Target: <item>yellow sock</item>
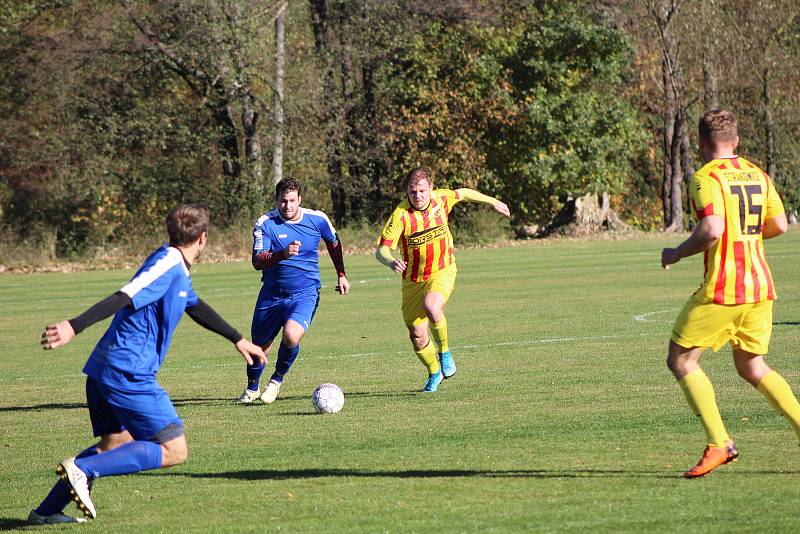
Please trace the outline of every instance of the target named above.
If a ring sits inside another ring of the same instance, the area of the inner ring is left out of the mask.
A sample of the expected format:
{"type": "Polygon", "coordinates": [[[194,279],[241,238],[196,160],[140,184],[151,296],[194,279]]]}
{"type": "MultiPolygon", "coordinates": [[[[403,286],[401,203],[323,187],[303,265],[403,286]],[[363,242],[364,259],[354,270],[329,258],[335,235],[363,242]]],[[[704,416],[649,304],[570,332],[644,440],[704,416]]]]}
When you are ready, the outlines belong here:
{"type": "Polygon", "coordinates": [[[772,371],[763,377],[757,388],[781,414],[788,418],[794,427],[799,437],[800,435],[800,404],[792,391],[791,387],[779,373],[772,371]]]}
{"type": "Polygon", "coordinates": [[[439,348],[439,353],[444,353],[449,351],[448,337],[447,322],[446,317],[442,314],[440,321],[435,323],[431,322],[430,324],[430,328],[432,336],[439,348]]]}
{"type": "Polygon", "coordinates": [[[428,370],[429,374],[434,374],[440,371],[440,365],[437,356],[434,344],[430,342],[423,348],[419,350],[415,350],[416,355],[428,370]]]}
{"type": "Polygon", "coordinates": [[[685,376],[678,382],[683,391],[690,406],[696,415],[700,417],[708,438],[708,442],[711,446],[720,447],[725,445],[730,438],[726,430],[717,405],[713,387],[707,376],[701,368],[685,376]]]}

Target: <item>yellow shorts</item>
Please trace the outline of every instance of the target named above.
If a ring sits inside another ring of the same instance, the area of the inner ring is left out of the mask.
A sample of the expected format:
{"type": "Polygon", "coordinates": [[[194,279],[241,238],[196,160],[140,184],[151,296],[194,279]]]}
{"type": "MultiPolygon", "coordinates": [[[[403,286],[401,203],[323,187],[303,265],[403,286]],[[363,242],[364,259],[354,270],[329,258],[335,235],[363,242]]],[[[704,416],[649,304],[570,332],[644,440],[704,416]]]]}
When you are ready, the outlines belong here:
{"type": "Polygon", "coordinates": [[[424,310],[424,299],[426,294],[430,292],[436,292],[443,295],[446,303],[454,288],[457,271],[456,265],[453,264],[433,274],[426,282],[414,282],[403,278],[402,285],[402,312],[405,323],[409,326],[415,326],[427,320],[426,314],[424,310]]]}
{"type": "Polygon", "coordinates": [[[722,305],[711,302],[699,302],[692,297],[683,307],[674,324],[671,340],[685,348],[699,347],[712,349],[716,352],[728,342],[736,349],[740,349],[759,355],[767,354],[771,335],[773,301],[767,300],[756,303],[733,305],[722,305]]]}

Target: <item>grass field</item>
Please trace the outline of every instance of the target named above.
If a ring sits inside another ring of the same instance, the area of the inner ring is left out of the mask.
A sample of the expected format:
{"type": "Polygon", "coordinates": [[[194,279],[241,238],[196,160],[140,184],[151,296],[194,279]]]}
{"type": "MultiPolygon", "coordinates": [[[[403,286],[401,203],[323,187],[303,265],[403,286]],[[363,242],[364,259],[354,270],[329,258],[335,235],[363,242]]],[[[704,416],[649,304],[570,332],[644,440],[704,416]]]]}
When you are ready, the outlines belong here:
{"type": "MultiPolygon", "coordinates": [[[[671,322],[702,276],[701,258],[692,258],[665,272],[659,266],[660,248],[679,240],[669,236],[620,241],[547,241],[500,249],[460,250],[458,285],[447,309],[452,347],[460,371],[432,396],[417,393],[426,375],[410,348],[399,312],[399,279],[368,256],[347,258],[353,293],[345,298],[334,294],[332,266],[322,258],[324,287],[321,306],[279,400],[271,406],[232,403],[244,386],[244,366],[229,343],[185,319],[177,330],[169,356],[159,376],[185,421],[191,449],[189,463],[174,469],[98,480],[94,493],[99,517],[80,531],[155,532],[437,532],[586,531],[785,532],[800,528],[800,452],[793,429],[758,393],[735,375],[728,348],[705,357],[704,366],[716,388],[721,410],[743,456],[702,480],[684,481],[678,474],[697,461],[705,443],[703,431],[663,363],[671,322]],[[346,393],[345,410],[333,416],[314,415],[309,396],[317,383],[338,383],[346,393]]],[[[92,443],[80,368],[104,328],[97,324],[60,350],[44,353],[37,341],[46,322],[73,316],[123,285],[132,271],[0,276],[0,493],[0,529],[16,529],[53,484],[55,463],[92,443]]],[[[781,298],[776,304],[770,362],[800,391],[800,275],[797,270],[800,233],[796,229],[766,247],[781,298]]],[[[198,265],[194,272],[195,290],[243,332],[247,332],[260,277],[246,264],[198,265]]]]}

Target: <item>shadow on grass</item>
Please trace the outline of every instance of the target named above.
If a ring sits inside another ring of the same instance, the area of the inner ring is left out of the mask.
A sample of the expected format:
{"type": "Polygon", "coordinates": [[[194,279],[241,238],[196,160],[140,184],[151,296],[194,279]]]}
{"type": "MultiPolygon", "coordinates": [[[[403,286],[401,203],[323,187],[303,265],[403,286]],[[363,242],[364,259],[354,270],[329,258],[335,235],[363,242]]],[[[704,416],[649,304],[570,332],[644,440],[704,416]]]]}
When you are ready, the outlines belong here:
{"type": "Polygon", "coordinates": [[[422,392],[419,390],[404,390],[406,391],[388,392],[349,392],[345,394],[346,398],[350,397],[361,398],[383,398],[406,397],[422,396],[422,392]]]}
{"type": "MultiPolygon", "coordinates": [[[[72,403],[51,403],[26,406],[20,406],[0,407],[0,412],[21,412],[30,411],[55,410],[88,409],[87,403],[72,403]]],[[[183,399],[173,400],[174,406],[191,405],[221,405],[234,403],[235,400],[228,398],[194,398],[192,399],[183,399]]]]}
{"type": "MultiPolygon", "coordinates": [[[[418,390],[404,390],[406,391],[386,392],[345,392],[345,398],[388,398],[409,397],[422,396],[422,393],[418,390]]],[[[285,401],[308,400],[312,397],[310,393],[306,395],[296,394],[298,395],[283,395],[279,396],[276,402],[285,401]]]]}
{"type": "Polygon", "coordinates": [[[251,406],[254,404],[249,404],[239,403],[237,399],[232,397],[222,398],[204,398],[201,397],[197,398],[192,398],[172,399],[173,406],[198,405],[207,405],[211,406],[235,404],[240,404],[243,406],[251,406]]]}
{"type": "Polygon", "coordinates": [[[35,525],[32,525],[25,520],[20,519],[16,518],[10,518],[0,517],[0,531],[4,531],[15,530],[22,528],[28,527],[32,527],[35,525]]]}
{"type": "MultiPolygon", "coordinates": [[[[263,407],[263,403],[257,402],[246,404],[240,404],[233,396],[224,398],[202,397],[173,399],[173,406],[201,405],[216,406],[234,404],[246,407],[263,407]]],[[[49,410],[87,409],[87,403],[51,403],[26,406],[16,406],[0,407],[0,412],[19,412],[49,410]]],[[[422,395],[419,391],[411,390],[409,391],[387,392],[351,392],[346,394],[346,398],[386,398],[411,397],[422,395]]],[[[306,395],[291,395],[279,397],[278,402],[285,401],[307,400],[311,398],[311,394],[306,395]]],[[[306,415],[306,412],[296,412],[283,415],[306,415]]]]}
{"type": "Polygon", "coordinates": [[[773,322],[773,326],[781,325],[790,326],[800,326],[800,322],[796,321],[783,321],[779,322],[773,322]]]}
{"type": "Polygon", "coordinates": [[[47,404],[43,404],[28,406],[20,406],[0,407],[0,412],[18,412],[46,410],[58,410],[81,409],[87,409],[87,403],[63,403],[59,404],[55,403],[49,403],[47,404]]]}
{"type": "Polygon", "coordinates": [[[679,474],[661,471],[646,471],[603,469],[547,470],[526,469],[516,470],[409,470],[387,471],[381,470],[373,471],[353,469],[335,469],[249,470],[215,473],[164,473],[160,476],[175,476],[210,479],[220,478],[251,481],[258,480],[278,480],[307,479],[331,477],[378,478],[639,478],[643,477],[658,478],[679,478],[679,474]]]}

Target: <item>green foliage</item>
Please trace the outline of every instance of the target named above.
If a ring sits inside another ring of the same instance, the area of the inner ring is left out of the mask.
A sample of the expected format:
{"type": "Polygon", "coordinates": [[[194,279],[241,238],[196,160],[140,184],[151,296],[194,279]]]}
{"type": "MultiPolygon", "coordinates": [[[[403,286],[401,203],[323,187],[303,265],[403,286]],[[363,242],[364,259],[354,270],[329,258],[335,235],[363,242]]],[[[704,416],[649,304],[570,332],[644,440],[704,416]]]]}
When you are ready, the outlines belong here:
{"type": "Polygon", "coordinates": [[[389,148],[388,158],[397,164],[396,182],[409,167],[425,163],[437,170],[439,185],[480,187],[500,196],[511,205],[515,224],[550,221],[568,193],[602,192],[621,193],[636,175],[632,162],[644,148],[645,134],[633,107],[612,88],[623,83],[628,67],[631,46],[619,31],[597,24],[565,2],[555,6],[526,8],[503,28],[467,23],[455,26],[433,23],[406,43],[395,62],[386,65],[382,75],[384,105],[379,127],[389,148]]]}
{"type": "Polygon", "coordinates": [[[616,30],[598,25],[572,7],[562,5],[545,9],[517,27],[503,63],[510,71],[514,115],[494,129],[494,142],[489,150],[491,167],[498,174],[517,221],[546,222],[557,212],[566,195],[599,192],[620,193],[635,175],[632,164],[637,152],[643,150],[645,133],[638,120],[636,110],[612,88],[621,84],[627,71],[630,48],[624,36],[616,30]]]}

